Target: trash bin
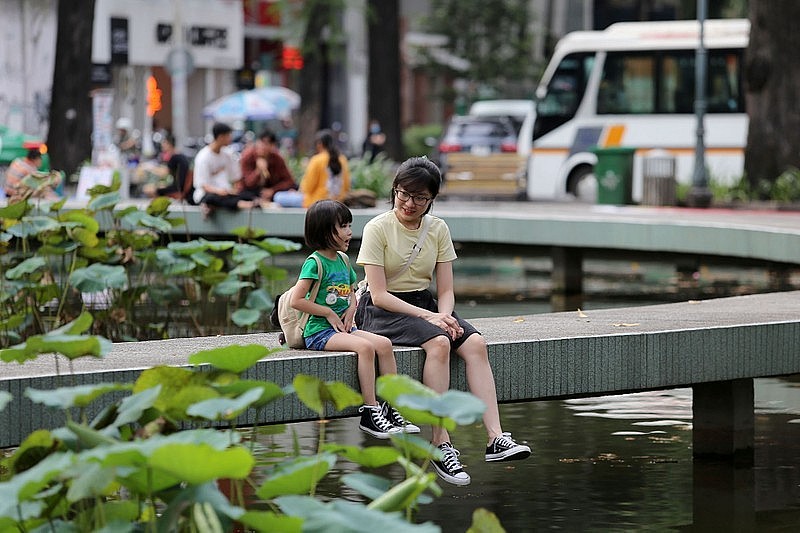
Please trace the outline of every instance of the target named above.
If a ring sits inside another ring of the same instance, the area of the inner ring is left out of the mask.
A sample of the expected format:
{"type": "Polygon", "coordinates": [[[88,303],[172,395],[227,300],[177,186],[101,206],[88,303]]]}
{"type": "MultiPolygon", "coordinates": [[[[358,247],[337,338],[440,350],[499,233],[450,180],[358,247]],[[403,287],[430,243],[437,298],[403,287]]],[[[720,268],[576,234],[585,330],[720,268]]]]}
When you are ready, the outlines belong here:
{"type": "Polygon", "coordinates": [[[612,204],[617,205],[632,204],[632,194],[633,164],[635,148],[629,147],[612,147],[604,148],[596,147],[591,150],[598,156],[594,171],[598,186],[597,197],[597,204],[612,204]]]}
{"type": "Polygon", "coordinates": [[[676,191],[677,187],[675,176],[676,160],[674,156],[663,150],[650,150],[643,157],[643,188],[642,205],[671,206],[676,205],[676,191]]]}

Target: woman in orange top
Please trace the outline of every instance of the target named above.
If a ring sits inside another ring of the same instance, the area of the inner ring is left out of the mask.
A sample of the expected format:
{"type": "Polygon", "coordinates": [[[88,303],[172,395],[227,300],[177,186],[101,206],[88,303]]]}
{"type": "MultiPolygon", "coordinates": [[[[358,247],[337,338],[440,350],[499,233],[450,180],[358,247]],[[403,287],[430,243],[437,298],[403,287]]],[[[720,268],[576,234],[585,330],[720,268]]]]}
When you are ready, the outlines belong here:
{"type": "Polygon", "coordinates": [[[316,134],[315,142],[316,154],[310,158],[300,185],[300,190],[303,194],[303,207],[308,207],[318,200],[330,199],[342,201],[350,189],[350,174],[347,159],[339,150],[330,130],[322,130],[316,134]]]}

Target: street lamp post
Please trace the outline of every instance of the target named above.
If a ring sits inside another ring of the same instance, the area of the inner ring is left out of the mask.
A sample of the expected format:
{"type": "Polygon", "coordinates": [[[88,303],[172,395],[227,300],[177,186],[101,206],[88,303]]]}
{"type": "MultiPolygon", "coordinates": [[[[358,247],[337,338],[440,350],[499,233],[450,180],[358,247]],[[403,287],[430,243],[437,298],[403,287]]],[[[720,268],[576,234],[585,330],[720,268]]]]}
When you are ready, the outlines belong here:
{"type": "Polygon", "coordinates": [[[704,118],[706,106],[707,53],[704,42],[704,25],[707,13],[707,0],[698,0],[697,7],[697,16],[699,24],[699,44],[696,51],[695,66],[695,75],[696,79],[695,90],[695,112],[697,125],[694,169],[692,181],[692,186],[687,199],[688,204],[693,207],[708,207],[711,202],[711,194],[708,188],[708,178],[705,157],[704,130],[704,118]]]}

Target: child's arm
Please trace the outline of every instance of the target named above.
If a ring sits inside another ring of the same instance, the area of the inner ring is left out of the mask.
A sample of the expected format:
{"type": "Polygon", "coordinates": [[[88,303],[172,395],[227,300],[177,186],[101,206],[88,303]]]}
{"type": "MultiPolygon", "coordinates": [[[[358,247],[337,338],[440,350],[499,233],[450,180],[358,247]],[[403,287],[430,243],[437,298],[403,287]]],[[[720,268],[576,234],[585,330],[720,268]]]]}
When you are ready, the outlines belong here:
{"type": "Polygon", "coordinates": [[[353,285],[351,288],[351,295],[350,302],[349,306],[343,315],[342,314],[342,319],[345,329],[344,331],[348,332],[352,331],[354,324],[354,318],[357,306],[357,302],[354,296],[357,286],[353,285]]]}
{"type": "Polygon", "coordinates": [[[291,298],[290,303],[291,307],[301,312],[316,316],[324,317],[336,331],[342,332],[347,331],[341,318],[330,307],[321,305],[305,298],[311,287],[312,282],[316,281],[309,278],[300,278],[291,293],[291,298]]]}

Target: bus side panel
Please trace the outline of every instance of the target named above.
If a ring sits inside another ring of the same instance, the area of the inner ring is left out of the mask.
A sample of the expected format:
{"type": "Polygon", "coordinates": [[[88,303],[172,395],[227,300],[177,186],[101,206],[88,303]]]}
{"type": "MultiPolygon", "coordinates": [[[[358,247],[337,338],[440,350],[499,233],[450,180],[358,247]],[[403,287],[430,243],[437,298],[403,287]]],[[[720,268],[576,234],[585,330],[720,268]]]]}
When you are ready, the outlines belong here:
{"type": "MultiPolygon", "coordinates": [[[[574,168],[581,164],[593,164],[596,160],[590,149],[594,146],[606,147],[623,146],[636,148],[632,189],[632,196],[635,201],[641,201],[643,186],[643,158],[653,149],[665,150],[676,159],[675,177],[678,183],[691,184],[694,172],[697,123],[695,115],[683,114],[679,115],[623,115],[586,118],[577,117],[536,142],[532,150],[528,174],[528,198],[533,199],[558,199],[566,196],[566,180],[574,168]]],[[[732,184],[742,176],[748,119],[745,114],[707,114],[704,120],[705,131],[704,142],[709,178],[724,184],[732,184]]]]}

